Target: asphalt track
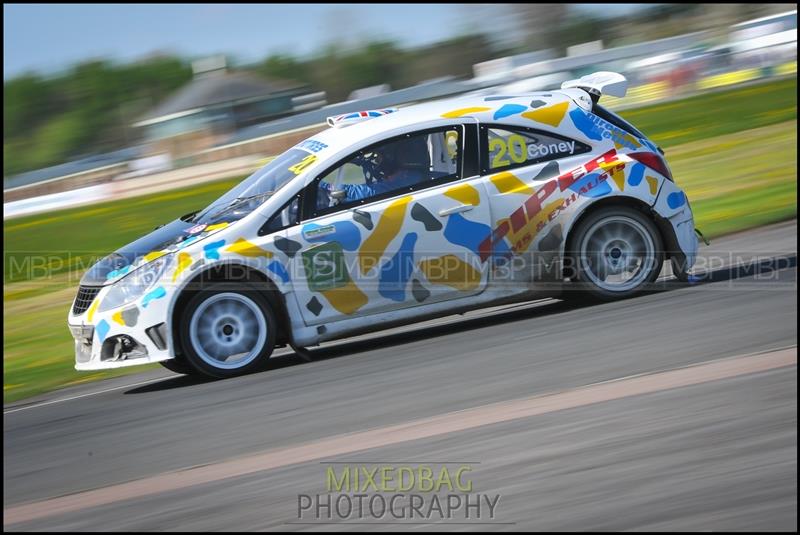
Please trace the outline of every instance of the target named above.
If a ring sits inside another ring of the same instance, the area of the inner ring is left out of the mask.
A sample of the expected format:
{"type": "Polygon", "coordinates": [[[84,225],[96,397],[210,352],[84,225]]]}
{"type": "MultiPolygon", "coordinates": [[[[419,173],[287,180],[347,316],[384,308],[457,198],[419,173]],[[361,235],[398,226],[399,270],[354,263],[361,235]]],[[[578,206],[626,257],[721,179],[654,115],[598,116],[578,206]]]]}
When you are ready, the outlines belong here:
{"type": "Polygon", "coordinates": [[[704,251],[701,267],[713,276],[687,287],[667,282],[664,291],[617,303],[581,305],[549,300],[472,312],[313,349],[315,360],[309,364],[290,353],[275,358],[270,371],[227,381],[201,381],[155,372],[59,392],[4,408],[4,528],[15,530],[182,530],[391,529],[408,528],[518,530],[797,530],[797,343],[796,221],[718,240],[704,251]],[[327,494],[325,472],[334,463],[374,466],[470,465],[474,493],[500,497],[493,518],[348,518],[348,522],[298,514],[298,494],[327,494]]]}

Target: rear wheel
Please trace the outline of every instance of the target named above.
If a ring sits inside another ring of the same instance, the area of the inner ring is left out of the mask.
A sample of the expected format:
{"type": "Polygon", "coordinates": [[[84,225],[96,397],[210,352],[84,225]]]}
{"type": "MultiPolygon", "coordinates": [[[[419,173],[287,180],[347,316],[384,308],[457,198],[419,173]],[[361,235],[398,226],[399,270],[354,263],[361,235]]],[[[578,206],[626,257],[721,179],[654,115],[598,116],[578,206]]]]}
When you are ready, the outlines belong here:
{"type": "Polygon", "coordinates": [[[202,290],[192,297],[182,312],[179,322],[179,336],[187,364],[199,372],[212,377],[223,378],[245,374],[262,368],[272,353],[275,344],[277,323],[269,303],[257,289],[248,283],[218,283],[202,290]]]}
{"type": "Polygon", "coordinates": [[[639,211],[624,207],[615,207],[597,211],[580,222],[573,235],[570,245],[570,256],[576,271],[575,279],[579,290],[591,297],[607,300],[630,297],[641,292],[657,278],[663,265],[664,254],[660,234],[652,221],[639,211]]]}

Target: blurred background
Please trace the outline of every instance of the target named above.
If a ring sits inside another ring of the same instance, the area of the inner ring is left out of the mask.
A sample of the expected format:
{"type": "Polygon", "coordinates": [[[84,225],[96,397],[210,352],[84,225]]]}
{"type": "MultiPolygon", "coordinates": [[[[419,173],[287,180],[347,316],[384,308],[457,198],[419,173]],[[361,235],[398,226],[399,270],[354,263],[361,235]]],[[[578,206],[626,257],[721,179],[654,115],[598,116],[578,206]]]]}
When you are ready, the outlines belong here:
{"type": "Polygon", "coordinates": [[[796,93],[797,15],[793,4],[755,4],[229,5],[4,5],[4,401],[11,401],[57,387],[109,376],[113,373],[76,374],[72,369],[72,342],[64,323],[80,275],[93,261],[159,225],[202,206],[284,150],[322,129],[327,116],[358,110],[405,105],[461,94],[517,93],[559,87],[562,81],[600,70],[620,71],[631,81],[628,97],[603,101],[665,148],[676,179],[689,192],[699,227],[712,237],[796,216],[796,93]]]}

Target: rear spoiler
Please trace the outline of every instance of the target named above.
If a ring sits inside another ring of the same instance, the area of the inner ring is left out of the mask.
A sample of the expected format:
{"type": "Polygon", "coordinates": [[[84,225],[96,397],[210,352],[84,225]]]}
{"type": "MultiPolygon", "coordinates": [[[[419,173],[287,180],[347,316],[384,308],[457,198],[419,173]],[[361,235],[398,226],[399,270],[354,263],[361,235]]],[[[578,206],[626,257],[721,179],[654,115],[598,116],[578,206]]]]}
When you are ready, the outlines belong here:
{"type": "Polygon", "coordinates": [[[577,79],[567,81],[561,84],[561,89],[579,88],[587,92],[591,96],[593,103],[596,103],[602,95],[606,94],[617,97],[624,97],[627,91],[628,85],[627,79],[623,75],[618,73],[601,71],[590,74],[577,79]]]}

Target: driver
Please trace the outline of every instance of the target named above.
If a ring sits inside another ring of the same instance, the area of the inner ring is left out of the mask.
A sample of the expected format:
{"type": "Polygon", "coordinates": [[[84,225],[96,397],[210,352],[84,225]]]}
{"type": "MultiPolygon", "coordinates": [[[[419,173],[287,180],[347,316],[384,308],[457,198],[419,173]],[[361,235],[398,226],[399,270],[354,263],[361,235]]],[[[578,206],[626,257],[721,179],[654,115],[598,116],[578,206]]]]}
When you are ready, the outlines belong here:
{"type": "MultiPolygon", "coordinates": [[[[342,184],[338,187],[347,193],[344,203],[368,198],[388,192],[411,186],[430,178],[430,157],[425,137],[418,137],[400,140],[389,144],[376,151],[375,179],[372,183],[364,184],[342,184]]],[[[320,183],[320,188],[330,192],[335,188],[324,181],[320,183]]]]}

